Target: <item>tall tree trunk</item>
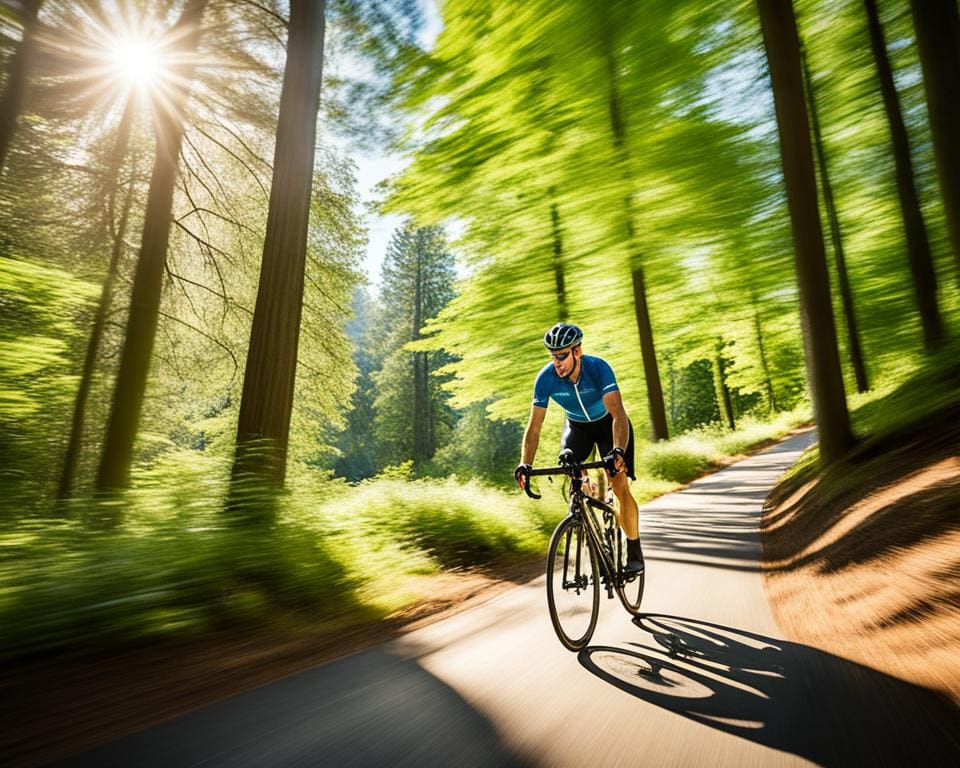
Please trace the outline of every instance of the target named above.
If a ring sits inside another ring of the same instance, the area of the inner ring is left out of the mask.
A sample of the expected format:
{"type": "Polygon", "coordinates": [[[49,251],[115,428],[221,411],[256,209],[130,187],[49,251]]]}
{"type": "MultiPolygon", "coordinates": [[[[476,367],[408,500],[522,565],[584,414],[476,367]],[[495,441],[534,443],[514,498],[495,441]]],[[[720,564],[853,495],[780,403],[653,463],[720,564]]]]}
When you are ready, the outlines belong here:
{"type": "Polygon", "coordinates": [[[854,443],[847,409],[838,353],[822,229],[820,222],[809,126],[804,102],[798,38],[791,0],[758,0],[758,9],[772,84],[794,245],[807,373],[819,435],[821,460],[825,464],[833,463],[844,455],[854,443]]]}
{"type": "Polygon", "coordinates": [[[112,237],[113,241],[111,255],[94,318],[78,389],[75,400],[70,433],[58,490],[58,500],[65,500],[71,497],[82,441],[87,401],[92,384],[107,314],[112,300],[113,290],[126,233],[133,196],[133,182],[132,179],[127,189],[121,214],[112,237]]]}
{"type": "Polygon", "coordinates": [[[189,0],[169,36],[178,42],[179,63],[172,66],[171,91],[166,102],[155,110],[156,152],[149,190],[140,250],[132,288],[129,315],[102,456],[96,482],[96,489],[102,492],[126,488],[146,386],[156,332],[179,155],[184,131],[183,118],[195,66],[192,57],[199,43],[202,17],[208,0],[189,0]]]}
{"type": "Polygon", "coordinates": [[[234,480],[253,479],[273,488],[282,487],[284,481],[295,380],[303,296],[308,226],[314,170],[316,127],[321,87],[325,28],[325,3],[308,0],[291,0],[288,45],[280,104],[271,190],[259,285],[245,371],[232,476],[234,480]]]}
{"type": "Polygon", "coordinates": [[[629,154],[626,142],[626,129],[621,109],[613,42],[612,29],[606,28],[607,37],[605,44],[610,92],[609,97],[610,122],[615,152],[627,192],[624,198],[624,215],[628,255],[631,265],[636,319],[643,363],[653,441],[666,440],[669,436],[661,382],[654,348],[652,327],[645,290],[642,260],[637,242],[631,198],[632,194],[632,180],[629,168],[629,154]]]}
{"type": "Polygon", "coordinates": [[[425,414],[426,437],[425,444],[425,458],[428,460],[432,458],[436,451],[436,444],[435,403],[432,388],[430,385],[430,353],[424,351],[423,356],[423,371],[425,414]]]}
{"type": "Polygon", "coordinates": [[[0,100],[0,174],[5,166],[5,161],[16,127],[26,89],[27,77],[35,45],[35,32],[37,24],[37,17],[43,0],[24,0],[21,14],[22,38],[9,62],[5,88],[0,100]]]}
{"type": "Polygon", "coordinates": [[[567,306],[563,262],[562,230],[560,224],[560,217],[558,205],[554,199],[554,191],[551,187],[550,193],[551,201],[550,205],[553,248],[553,265],[557,297],[558,315],[558,322],[564,322],[570,320],[567,306]]]}
{"type": "MultiPolygon", "coordinates": [[[[413,355],[414,377],[412,412],[413,418],[413,455],[414,463],[419,466],[426,459],[427,447],[427,396],[425,382],[425,353],[416,351],[413,355]]],[[[419,339],[423,321],[422,315],[423,295],[423,231],[419,230],[415,237],[416,256],[414,278],[413,324],[412,333],[413,340],[419,339]]]]}
{"type": "Polygon", "coordinates": [[[853,299],[846,265],[838,214],[829,177],[828,166],[817,113],[814,87],[807,60],[805,49],[801,42],[800,51],[803,75],[806,88],[815,148],[818,161],[825,208],[828,219],[843,310],[847,333],[848,347],[858,392],[862,393],[869,390],[868,381],[861,346],[853,299]]]}
{"type": "Polygon", "coordinates": [[[117,183],[120,170],[127,154],[136,101],[131,91],[117,129],[117,138],[111,155],[104,186],[107,202],[105,214],[106,226],[112,241],[111,254],[94,318],[74,406],[70,433],[58,490],[58,500],[65,500],[70,497],[81,448],[87,400],[91,386],[106,317],[112,298],[114,284],[125,237],[133,195],[133,179],[129,182],[119,222],[116,218],[117,183]]]}
{"type": "Polygon", "coordinates": [[[670,425],[673,430],[676,430],[676,421],[677,417],[676,408],[676,370],[673,355],[669,353],[667,358],[668,368],[669,391],[670,413],[670,425]]]}
{"type": "Polygon", "coordinates": [[[935,157],[951,243],[958,269],[960,269],[960,20],[958,16],[957,0],[910,0],[911,7],[922,69],[935,157]]]}
{"type": "Polygon", "coordinates": [[[712,363],[715,392],[721,419],[732,432],[736,429],[733,407],[729,389],[726,379],[726,362],[723,356],[723,350],[724,344],[722,339],[718,338],[715,344],[712,363]]]}
{"type": "Polygon", "coordinates": [[[751,287],[751,300],[753,311],[754,330],[764,378],[764,385],[766,390],[769,412],[773,413],[777,411],[777,405],[768,360],[766,354],[758,302],[755,290],[751,287]]]}
{"type": "Polygon", "coordinates": [[[915,183],[909,141],[887,53],[885,39],[875,0],[864,0],[871,46],[876,64],[880,88],[890,129],[896,172],[896,181],[904,225],[908,257],[918,309],[920,314],[925,348],[930,351],[938,347],[943,337],[943,327],[937,301],[937,280],[915,183]]]}
{"type": "Polygon", "coordinates": [[[643,269],[639,267],[634,267],[632,274],[636,318],[640,339],[645,378],[647,389],[653,441],[668,439],[668,430],[662,388],[657,365],[652,330],[646,297],[643,269]]]}

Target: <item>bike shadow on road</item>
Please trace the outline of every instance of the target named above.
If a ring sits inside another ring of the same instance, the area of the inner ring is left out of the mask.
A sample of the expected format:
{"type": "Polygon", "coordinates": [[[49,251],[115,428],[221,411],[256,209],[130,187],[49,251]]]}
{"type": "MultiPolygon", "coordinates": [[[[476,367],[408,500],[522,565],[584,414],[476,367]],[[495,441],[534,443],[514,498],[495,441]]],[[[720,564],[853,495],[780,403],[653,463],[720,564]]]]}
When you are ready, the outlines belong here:
{"type": "Polygon", "coordinates": [[[646,614],[635,618],[635,624],[650,635],[643,642],[627,641],[627,647],[589,646],[579,653],[580,664],[601,679],[638,698],[715,729],[828,766],[874,765],[960,765],[960,710],[944,696],[814,648],[700,620],[675,616],[646,614]]]}

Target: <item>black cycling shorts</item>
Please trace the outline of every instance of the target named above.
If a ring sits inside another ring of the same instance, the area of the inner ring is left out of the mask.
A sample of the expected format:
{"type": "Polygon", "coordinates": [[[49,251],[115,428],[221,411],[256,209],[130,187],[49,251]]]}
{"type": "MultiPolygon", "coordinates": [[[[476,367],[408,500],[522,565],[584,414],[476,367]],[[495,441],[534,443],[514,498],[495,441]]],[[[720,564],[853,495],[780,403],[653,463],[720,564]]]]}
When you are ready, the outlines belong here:
{"type": "MultiPolygon", "coordinates": [[[[588,460],[595,445],[599,451],[599,459],[609,454],[613,447],[612,424],[612,417],[609,413],[601,419],[591,422],[578,422],[567,419],[561,437],[561,451],[568,449],[572,450],[576,461],[582,463],[588,460]]],[[[634,466],[634,435],[632,425],[628,418],[629,438],[624,457],[628,476],[635,481],[634,466]]]]}

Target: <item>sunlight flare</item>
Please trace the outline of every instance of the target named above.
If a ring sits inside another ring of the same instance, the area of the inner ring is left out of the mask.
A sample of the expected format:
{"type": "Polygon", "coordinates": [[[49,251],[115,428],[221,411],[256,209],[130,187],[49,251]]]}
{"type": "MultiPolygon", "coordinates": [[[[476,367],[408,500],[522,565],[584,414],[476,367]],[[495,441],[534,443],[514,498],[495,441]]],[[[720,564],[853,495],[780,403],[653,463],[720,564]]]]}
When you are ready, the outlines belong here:
{"type": "Polygon", "coordinates": [[[127,38],[118,40],[112,51],[111,60],[114,71],[132,85],[147,86],[155,83],[162,75],[163,68],[156,43],[140,38],[127,38]]]}

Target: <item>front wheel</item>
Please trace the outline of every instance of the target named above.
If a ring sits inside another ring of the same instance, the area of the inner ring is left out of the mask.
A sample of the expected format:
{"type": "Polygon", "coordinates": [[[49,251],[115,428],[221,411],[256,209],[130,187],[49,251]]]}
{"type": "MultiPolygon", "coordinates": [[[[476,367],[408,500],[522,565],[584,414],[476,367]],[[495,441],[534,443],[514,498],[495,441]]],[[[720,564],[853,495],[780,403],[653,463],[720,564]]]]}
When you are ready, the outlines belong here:
{"type": "Polygon", "coordinates": [[[600,591],[596,559],[582,523],[572,518],[567,518],[559,524],[553,534],[548,551],[547,568],[547,598],[550,617],[556,633],[562,644],[569,650],[578,651],[585,647],[592,636],[598,619],[600,591]]]}
{"type": "Polygon", "coordinates": [[[626,536],[619,530],[620,545],[621,561],[619,569],[617,592],[622,604],[630,614],[635,616],[640,613],[640,606],[643,596],[645,581],[645,573],[629,576],[623,573],[626,562],[626,536]]]}

